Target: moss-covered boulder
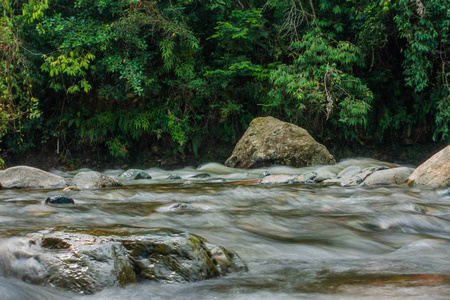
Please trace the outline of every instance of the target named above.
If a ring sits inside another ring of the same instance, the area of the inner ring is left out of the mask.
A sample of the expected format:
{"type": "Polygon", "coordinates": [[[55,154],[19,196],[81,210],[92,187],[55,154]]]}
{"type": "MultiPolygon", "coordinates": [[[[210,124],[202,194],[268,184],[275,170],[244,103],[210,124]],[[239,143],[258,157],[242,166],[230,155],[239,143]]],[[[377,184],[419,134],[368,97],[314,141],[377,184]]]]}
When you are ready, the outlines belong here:
{"type": "Polygon", "coordinates": [[[99,172],[93,171],[84,171],[75,175],[72,180],[72,184],[79,188],[92,188],[109,187],[113,187],[122,186],[122,184],[116,180],[110,177],[99,172]]]}
{"type": "Polygon", "coordinates": [[[28,234],[25,238],[18,238],[14,241],[8,241],[8,247],[0,247],[0,270],[2,274],[20,278],[30,283],[55,286],[78,293],[91,294],[101,290],[106,287],[123,286],[127,284],[147,280],[162,282],[190,282],[212,278],[224,275],[230,272],[246,270],[246,266],[237,255],[220,246],[213,245],[201,237],[169,229],[149,229],[121,228],[90,231],[74,230],[68,228],[60,229],[50,229],[44,232],[28,234]]]}
{"type": "Polygon", "coordinates": [[[4,189],[24,189],[47,188],[63,188],[68,185],[67,181],[62,177],[36,168],[25,166],[15,166],[17,167],[12,167],[0,172],[0,186],[4,189]]]}
{"type": "Polygon", "coordinates": [[[414,171],[408,179],[408,183],[413,186],[418,185],[423,185],[435,187],[450,187],[450,145],[434,155],[429,159],[414,170],[414,171]]]}
{"type": "Polygon", "coordinates": [[[296,167],[300,167],[323,164],[335,164],[335,159],[328,151],[326,147],[316,142],[312,136],[304,129],[292,124],[281,121],[272,117],[261,117],[253,120],[245,133],[236,146],[231,156],[226,160],[225,165],[238,168],[253,168],[268,167],[272,165],[286,165],[296,167]]]}

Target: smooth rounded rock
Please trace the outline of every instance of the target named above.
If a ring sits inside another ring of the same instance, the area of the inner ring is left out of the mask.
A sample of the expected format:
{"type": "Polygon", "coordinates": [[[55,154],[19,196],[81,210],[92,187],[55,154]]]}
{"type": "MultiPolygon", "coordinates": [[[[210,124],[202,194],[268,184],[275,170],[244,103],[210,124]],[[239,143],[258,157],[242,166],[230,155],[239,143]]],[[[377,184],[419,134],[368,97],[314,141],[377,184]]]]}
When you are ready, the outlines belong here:
{"type": "Polygon", "coordinates": [[[4,189],[25,189],[48,188],[63,188],[68,185],[67,181],[62,177],[36,168],[25,166],[15,166],[17,167],[12,167],[0,172],[0,186],[4,189]]]}
{"type": "Polygon", "coordinates": [[[396,167],[398,168],[393,168],[377,171],[368,176],[362,183],[364,185],[384,185],[403,184],[408,178],[412,174],[412,169],[407,167],[396,167]]]}
{"type": "Polygon", "coordinates": [[[110,177],[98,172],[94,171],[84,171],[86,172],[81,172],[75,175],[73,179],[72,178],[72,183],[79,188],[89,188],[110,187],[115,187],[122,186],[122,184],[110,177]]]}

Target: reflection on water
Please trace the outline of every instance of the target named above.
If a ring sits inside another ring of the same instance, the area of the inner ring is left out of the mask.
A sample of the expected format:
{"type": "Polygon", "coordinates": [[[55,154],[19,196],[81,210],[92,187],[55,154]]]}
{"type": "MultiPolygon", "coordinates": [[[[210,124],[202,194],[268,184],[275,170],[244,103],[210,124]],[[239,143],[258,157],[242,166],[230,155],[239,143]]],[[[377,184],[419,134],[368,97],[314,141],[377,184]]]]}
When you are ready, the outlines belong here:
{"type": "MultiPolygon", "coordinates": [[[[126,185],[120,188],[75,191],[41,190],[0,190],[0,260],[0,299],[121,299],[125,298],[180,299],[361,299],[449,299],[450,292],[450,198],[438,189],[398,187],[347,187],[291,184],[285,185],[231,184],[235,182],[256,180],[264,170],[241,170],[228,168],[219,164],[207,164],[197,169],[189,168],[172,171],[157,169],[146,170],[153,178],[149,180],[128,181],[117,177],[124,170],[106,170],[105,174],[115,177],[126,185]],[[146,282],[122,288],[111,288],[90,296],[75,295],[52,288],[31,285],[7,276],[6,264],[8,247],[15,246],[13,236],[22,236],[28,232],[61,225],[98,227],[114,226],[118,224],[143,227],[166,227],[191,232],[237,252],[249,267],[249,271],[217,279],[189,284],[161,284],[146,282]],[[45,198],[57,194],[72,197],[76,205],[43,205],[45,198]],[[212,178],[193,178],[198,173],[209,173],[212,178]],[[173,174],[180,176],[181,180],[166,179],[173,174]]],[[[345,161],[334,166],[321,167],[335,173],[351,165],[366,167],[382,165],[382,162],[364,159],[345,161]]],[[[300,174],[315,168],[274,167],[267,169],[271,174],[300,174]]],[[[70,179],[76,172],[58,173],[70,179]]]]}

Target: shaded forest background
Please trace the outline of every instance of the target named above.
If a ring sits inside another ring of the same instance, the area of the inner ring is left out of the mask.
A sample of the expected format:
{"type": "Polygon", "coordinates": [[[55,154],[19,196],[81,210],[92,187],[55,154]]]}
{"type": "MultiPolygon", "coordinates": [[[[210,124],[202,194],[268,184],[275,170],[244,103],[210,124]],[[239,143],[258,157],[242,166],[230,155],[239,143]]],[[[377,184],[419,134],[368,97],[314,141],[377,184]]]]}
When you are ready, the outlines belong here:
{"type": "Polygon", "coordinates": [[[450,1],[434,0],[239,0],[235,1],[207,0],[152,1],[148,0],[0,0],[0,144],[2,162],[15,154],[51,149],[69,162],[75,154],[122,163],[171,155],[179,157],[210,157],[214,159],[227,155],[254,117],[270,115],[305,128],[320,142],[333,149],[382,145],[415,145],[449,141],[450,133],[450,1]]]}

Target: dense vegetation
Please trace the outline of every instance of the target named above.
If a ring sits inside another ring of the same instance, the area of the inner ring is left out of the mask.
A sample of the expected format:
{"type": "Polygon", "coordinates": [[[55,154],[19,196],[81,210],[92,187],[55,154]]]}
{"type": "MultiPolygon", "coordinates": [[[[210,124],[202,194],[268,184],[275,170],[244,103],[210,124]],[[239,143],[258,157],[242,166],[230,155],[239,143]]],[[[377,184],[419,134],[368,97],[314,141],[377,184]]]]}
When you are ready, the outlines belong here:
{"type": "Polygon", "coordinates": [[[434,0],[197,0],[162,1],[140,0],[0,0],[1,13],[0,20],[0,135],[2,151],[21,152],[50,141],[57,143],[58,151],[82,148],[97,151],[108,151],[111,157],[126,160],[132,151],[163,141],[166,148],[180,155],[188,153],[196,155],[204,145],[234,143],[252,119],[257,116],[270,115],[305,127],[320,141],[330,144],[348,142],[366,143],[372,141],[397,142],[404,139],[414,143],[421,139],[448,140],[450,136],[450,41],[450,1],[434,0]]]}

